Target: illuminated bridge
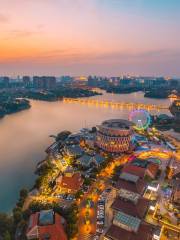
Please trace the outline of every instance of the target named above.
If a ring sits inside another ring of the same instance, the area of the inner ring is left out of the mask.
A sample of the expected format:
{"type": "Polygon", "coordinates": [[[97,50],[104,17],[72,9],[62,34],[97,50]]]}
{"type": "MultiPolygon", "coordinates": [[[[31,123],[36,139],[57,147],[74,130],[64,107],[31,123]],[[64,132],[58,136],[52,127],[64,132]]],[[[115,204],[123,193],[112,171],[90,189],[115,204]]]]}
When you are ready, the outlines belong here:
{"type": "Polygon", "coordinates": [[[134,103],[128,102],[118,102],[103,100],[90,99],[89,97],[88,99],[82,98],[63,98],[63,102],[68,103],[75,103],[91,105],[106,107],[110,107],[120,109],[124,108],[135,109],[140,109],[153,110],[157,110],[168,109],[168,106],[158,105],[150,104],[134,103]]]}

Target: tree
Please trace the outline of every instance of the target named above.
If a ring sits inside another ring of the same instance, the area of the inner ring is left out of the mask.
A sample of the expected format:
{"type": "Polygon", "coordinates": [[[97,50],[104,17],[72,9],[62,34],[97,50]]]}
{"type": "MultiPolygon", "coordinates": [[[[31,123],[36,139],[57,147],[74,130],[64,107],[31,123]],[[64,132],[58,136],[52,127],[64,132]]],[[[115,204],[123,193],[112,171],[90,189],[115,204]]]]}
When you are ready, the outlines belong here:
{"type": "Polygon", "coordinates": [[[92,127],[91,131],[92,133],[96,133],[97,129],[96,127],[92,127]]]}
{"type": "Polygon", "coordinates": [[[59,133],[58,132],[56,139],[56,141],[63,141],[72,133],[69,131],[63,131],[59,133]]]}
{"type": "Polygon", "coordinates": [[[25,188],[24,188],[20,190],[20,198],[25,199],[28,195],[28,190],[25,188]]]}
{"type": "Polygon", "coordinates": [[[4,238],[2,239],[7,240],[11,240],[11,236],[9,232],[7,230],[4,235],[4,238]]]}
{"type": "Polygon", "coordinates": [[[91,181],[92,182],[90,178],[86,178],[84,181],[84,185],[88,185],[86,186],[91,185],[91,181]]]}
{"type": "Polygon", "coordinates": [[[16,226],[22,219],[22,212],[21,208],[16,207],[18,208],[13,209],[13,213],[14,223],[16,226]]]}
{"type": "Polygon", "coordinates": [[[0,236],[4,236],[6,233],[6,232],[10,233],[12,231],[12,227],[13,223],[12,218],[7,215],[8,214],[0,213],[0,236]]]}
{"type": "Polygon", "coordinates": [[[81,190],[80,190],[76,192],[75,197],[77,199],[78,199],[83,195],[83,191],[81,190]]]}

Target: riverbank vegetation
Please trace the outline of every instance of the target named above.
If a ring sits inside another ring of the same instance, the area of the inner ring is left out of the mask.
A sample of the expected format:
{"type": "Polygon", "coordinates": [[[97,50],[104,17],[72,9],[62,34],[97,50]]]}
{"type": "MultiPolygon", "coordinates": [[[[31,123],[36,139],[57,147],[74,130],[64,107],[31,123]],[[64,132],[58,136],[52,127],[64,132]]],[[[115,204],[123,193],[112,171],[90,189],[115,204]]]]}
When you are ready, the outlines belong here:
{"type": "Polygon", "coordinates": [[[63,98],[64,97],[74,98],[89,97],[97,95],[100,95],[100,93],[86,89],[75,88],[65,87],[61,86],[61,87],[55,89],[49,90],[29,89],[19,89],[12,91],[8,90],[8,89],[1,92],[0,103],[3,103],[4,101],[8,101],[19,98],[33,99],[37,100],[46,101],[56,101],[63,98]]]}
{"type": "Polygon", "coordinates": [[[123,88],[119,86],[114,86],[112,87],[108,87],[106,90],[107,93],[123,94],[126,94],[136,92],[144,90],[142,88],[134,87],[129,87],[123,88]]]}
{"type": "Polygon", "coordinates": [[[22,97],[30,99],[40,100],[47,101],[56,101],[61,99],[65,97],[70,98],[76,98],[89,97],[97,95],[99,95],[99,93],[89,90],[76,88],[60,87],[62,88],[57,88],[52,90],[44,91],[30,90],[23,93],[22,92],[22,97]]]}
{"type": "Polygon", "coordinates": [[[145,91],[144,97],[150,98],[163,99],[168,98],[169,94],[170,96],[171,91],[163,88],[157,89],[157,88],[155,89],[151,89],[147,91],[145,91]]]}
{"type": "Polygon", "coordinates": [[[27,199],[28,194],[28,190],[26,189],[22,189],[20,190],[19,199],[15,207],[12,212],[12,215],[9,215],[4,213],[0,213],[0,239],[7,240],[13,240],[17,239],[26,240],[25,234],[24,231],[27,225],[27,221],[30,215],[31,214],[27,211],[23,211],[23,207],[26,197],[27,199]],[[22,233],[20,237],[22,238],[18,238],[18,234],[19,234],[22,233]]]}
{"type": "Polygon", "coordinates": [[[24,99],[18,99],[15,97],[9,96],[6,94],[1,94],[0,99],[0,118],[8,114],[10,114],[18,112],[23,110],[28,109],[30,108],[30,104],[28,100],[24,99]]]}
{"type": "MultiPolygon", "coordinates": [[[[173,89],[167,88],[163,88],[165,87],[159,88],[149,88],[137,87],[133,87],[127,86],[129,87],[115,86],[109,86],[107,87],[101,89],[103,89],[108,93],[123,94],[127,94],[140,91],[144,92],[144,97],[150,98],[161,99],[166,99],[171,94],[172,90],[173,89]]],[[[177,97],[180,93],[180,89],[177,89],[177,97]]]]}

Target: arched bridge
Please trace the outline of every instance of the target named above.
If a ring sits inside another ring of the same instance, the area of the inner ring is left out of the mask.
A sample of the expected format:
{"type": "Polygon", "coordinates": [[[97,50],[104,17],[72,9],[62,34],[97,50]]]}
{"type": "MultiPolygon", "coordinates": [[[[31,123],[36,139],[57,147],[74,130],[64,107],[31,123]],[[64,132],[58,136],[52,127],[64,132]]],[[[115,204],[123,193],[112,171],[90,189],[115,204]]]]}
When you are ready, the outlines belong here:
{"type": "Polygon", "coordinates": [[[138,109],[155,110],[169,109],[168,108],[168,106],[159,105],[151,104],[146,104],[130,102],[118,102],[103,100],[99,100],[87,98],[63,98],[63,102],[68,103],[75,103],[91,105],[96,105],[104,107],[109,107],[122,109],[120,108],[138,109]]]}

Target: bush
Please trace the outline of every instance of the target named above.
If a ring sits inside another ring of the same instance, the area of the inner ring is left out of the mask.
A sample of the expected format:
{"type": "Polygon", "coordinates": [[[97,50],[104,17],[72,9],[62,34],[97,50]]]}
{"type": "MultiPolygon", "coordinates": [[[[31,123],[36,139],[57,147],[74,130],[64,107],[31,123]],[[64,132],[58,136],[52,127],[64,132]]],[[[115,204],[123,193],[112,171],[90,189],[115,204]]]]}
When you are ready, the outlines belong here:
{"type": "Polygon", "coordinates": [[[6,214],[2,213],[0,213],[0,236],[4,237],[6,235],[10,235],[8,234],[12,233],[13,223],[13,219],[6,214]]]}

